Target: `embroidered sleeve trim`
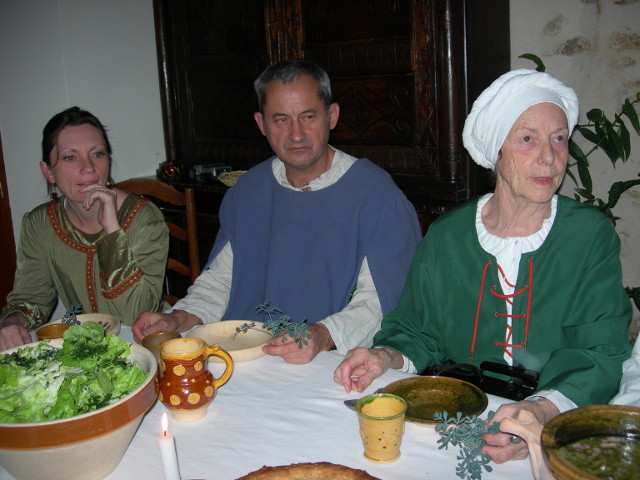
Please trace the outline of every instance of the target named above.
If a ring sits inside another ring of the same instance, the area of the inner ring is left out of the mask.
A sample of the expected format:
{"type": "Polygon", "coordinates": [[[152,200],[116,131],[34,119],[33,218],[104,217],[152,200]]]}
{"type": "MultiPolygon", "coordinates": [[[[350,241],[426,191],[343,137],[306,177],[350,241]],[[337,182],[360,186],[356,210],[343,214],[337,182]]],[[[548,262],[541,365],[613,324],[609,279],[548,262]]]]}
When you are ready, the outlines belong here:
{"type": "Polygon", "coordinates": [[[133,207],[127,216],[126,216],[121,225],[121,228],[126,232],[142,209],[149,201],[148,199],[144,198],[140,198],[133,207]]]}
{"type": "Polygon", "coordinates": [[[139,281],[144,277],[144,273],[139,267],[134,273],[124,281],[118,285],[111,289],[103,292],[103,296],[107,299],[111,300],[116,298],[124,293],[128,290],[139,281]]]}

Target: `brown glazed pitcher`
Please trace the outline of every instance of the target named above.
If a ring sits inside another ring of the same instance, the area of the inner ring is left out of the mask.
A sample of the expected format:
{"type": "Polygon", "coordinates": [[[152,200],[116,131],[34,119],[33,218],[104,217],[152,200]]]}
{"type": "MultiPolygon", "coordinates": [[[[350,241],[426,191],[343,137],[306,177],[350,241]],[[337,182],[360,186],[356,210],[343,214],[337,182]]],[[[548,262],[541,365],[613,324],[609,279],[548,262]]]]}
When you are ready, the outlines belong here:
{"type": "Polygon", "coordinates": [[[178,338],[163,343],[160,351],[163,374],[159,390],[158,397],[171,412],[173,417],[176,421],[189,422],[202,418],[206,413],[206,409],[216,395],[216,390],[228,381],[233,371],[233,362],[231,356],[217,344],[209,347],[202,339],[192,338],[178,338]],[[214,378],[207,366],[207,358],[212,355],[220,357],[225,363],[225,371],[218,379],[214,378]]]}

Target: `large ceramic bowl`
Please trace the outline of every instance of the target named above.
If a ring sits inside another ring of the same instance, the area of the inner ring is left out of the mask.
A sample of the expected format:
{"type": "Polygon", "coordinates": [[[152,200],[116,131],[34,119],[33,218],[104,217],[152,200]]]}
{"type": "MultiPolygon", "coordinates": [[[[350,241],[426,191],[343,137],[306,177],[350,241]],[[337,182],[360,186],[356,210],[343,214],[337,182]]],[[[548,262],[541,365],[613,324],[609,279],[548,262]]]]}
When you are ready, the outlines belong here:
{"type": "MultiPolygon", "coordinates": [[[[195,327],[185,334],[186,337],[198,338],[204,341],[210,346],[217,344],[229,353],[235,363],[239,363],[251,361],[263,355],[262,347],[272,338],[271,331],[263,328],[261,322],[254,322],[254,327],[237,332],[236,328],[240,328],[253,322],[245,320],[225,320],[195,327]]],[[[217,357],[211,356],[209,361],[214,362],[223,362],[217,357]]]]}
{"type": "Polygon", "coordinates": [[[547,423],[542,431],[541,440],[544,459],[556,480],[585,480],[603,478],[638,478],[638,449],[640,449],[640,408],[627,406],[605,405],[595,405],[571,410],[557,416],[547,423]],[[609,448],[611,454],[608,458],[616,457],[616,461],[623,461],[630,465],[633,472],[630,476],[613,475],[605,476],[606,471],[612,466],[607,464],[607,453],[602,450],[603,444],[598,445],[601,450],[595,452],[593,457],[603,470],[597,476],[590,474],[564,457],[560,449],[576,442],[580,442],[580,451],[587,452],[585,439],[594,439],[594,441],[605,442],[604,449],[609,448]],[[604,437],[613,437],[613,441],[604,437]],[[631,457],[635,451],[635,459],[631,457]]]}
{"type": "MultiPolygon", "coordinates": [[[[112,404],[95,411],[59,420],[31,423],[0,423],[0,464],[17,479],[41,480],[56,480],[79,479],[87,480],[102,479],[115,469],[128,447],[144,415],[157,399],[156,394],[157,382],[156,377],[157,363],[152,353],[141,346],[132,343],[130,358],[136,361],[149,374],[144,382],[130,394],[112,404]]],[[[54,346],[62,344],[60,339],[50,342],[54,346]]]]}

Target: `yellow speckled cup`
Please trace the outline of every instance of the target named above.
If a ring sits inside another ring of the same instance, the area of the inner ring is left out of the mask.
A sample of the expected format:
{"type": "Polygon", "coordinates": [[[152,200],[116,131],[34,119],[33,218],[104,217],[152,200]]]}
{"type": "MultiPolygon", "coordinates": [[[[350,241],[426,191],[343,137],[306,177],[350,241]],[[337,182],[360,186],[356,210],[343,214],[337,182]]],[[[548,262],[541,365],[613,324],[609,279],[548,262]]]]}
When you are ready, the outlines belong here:
{"type": "Polygon", "coordinates": [[[366,396],[357,401],[355,408],[359,419],[359,431],[364,447],[364,456],[370,461],[383,463],[395,461],[400,455],[401,442],[404,431],[404,423],[407,404],[403,398],[395,395],[384,393],[379,393],[366,396]]]}
{"type": "Polygon", "coordinates": [[[178,338],[162,343],[160,352],[163,374],[160,383],[158,395],[159,399],[170,411],[175,421],[190,422],[202,418],[206,413],[206,409],[216,395],[217,389],[228,381],[233,371],[233,362],[228,352],[220,348],[218,344],[209,347],[203,340],[195,338],[178,338]],[[220,357],[225,363],[224,373],[217,379],[213,377],[207,366],[207,358],[212,355],[220,357]]]}

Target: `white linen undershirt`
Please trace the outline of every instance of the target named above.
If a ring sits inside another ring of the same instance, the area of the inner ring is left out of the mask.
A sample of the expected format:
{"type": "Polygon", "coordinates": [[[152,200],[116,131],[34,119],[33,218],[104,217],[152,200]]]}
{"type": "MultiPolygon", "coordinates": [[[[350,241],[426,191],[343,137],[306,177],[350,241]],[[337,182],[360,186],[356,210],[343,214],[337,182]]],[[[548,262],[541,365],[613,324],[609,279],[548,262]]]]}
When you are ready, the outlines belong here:
{"type": "MultiPolygon", "coordinates": [[[[319,322],[327,327],[339,353],[344,354],[350,349],[359,346],[371,346],[375,332],[380,328],[382,313],[379,297],[365,257],[358,275],[356,288],[350,302],[340,311],[327,317],[319,322]]],[[[168,312],[175,310],[183,310],[196,316],[205,324],[220,321],[227,309],[232,281],[233,255],[231,244],[227,242],[207,270],[203,271],[196,281],[188,290],[187,296],[176,303],[168,312]]],[[[330,169],[304,187],[296,188],[288,182],[284,163],[276,156],[272,162],[272,171],[277,182],[284,187],[298,192],[307,187],[312,191],[320,190],[336,183],[358,159],[330,146],[335,151],[330,169]]]]}
{"type": "MultiPolygon", "coordinates": [[[[519,268],[519,264],[522,254],[537,250],[544,242],[554,222],[557,210],[557,195],[554,195],[551,201],[551,215],[543,221],[541,228],[537,232],[525,237],[498,237],[487,231],[482,220],[482,211],[488,200],[493,197],[493,193],[489,193],[479,199],[476,211],[475,224],[479,242],[483,249],[496,257],[497,262],[501,267],[507,279],[514,285],[517,280],[519,268]]],[[[578,406],[559,391],[553,390],[538,391],[534,396],[528,397],[529,401],[538,398],[546,398],[553,402],[559,409],[561,413],[578,406]]],[[[404,356],[403,372],[418,373],[411,360],[404,356]]],[[[504,295],[514,293],[514,287],[510,287],[503,277],[499,275],[504,295]]],[[[509,365],[513,364],[513,358],[505,353],[504,358],[509,365]]],[[[512,314],[512,306],[509,302],[505,301],[507,313],[512,314]]],[[[511,318],[507,317],[507,322],[511,327],[511,318]]],[[[505,340],[509,331],[505,329],[505,340]]]]}

